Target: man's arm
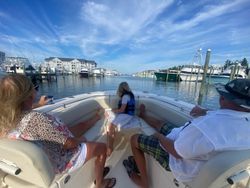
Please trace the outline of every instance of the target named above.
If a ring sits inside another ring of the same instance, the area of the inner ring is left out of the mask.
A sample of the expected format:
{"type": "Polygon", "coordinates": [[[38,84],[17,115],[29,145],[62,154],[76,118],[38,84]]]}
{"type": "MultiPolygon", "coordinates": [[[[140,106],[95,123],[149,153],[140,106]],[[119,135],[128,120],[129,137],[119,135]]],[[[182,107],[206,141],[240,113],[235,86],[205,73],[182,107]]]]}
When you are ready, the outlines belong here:
{"type": "Polygon", "coordinates": [[[176,151],[174,147],[174,141],[157,132],[157,133],[154,134],[154,136],[158,138],[161,144],[168,153],[172,155],[176,158],[178,159],[182,159],[182,158],[176,151]]]}

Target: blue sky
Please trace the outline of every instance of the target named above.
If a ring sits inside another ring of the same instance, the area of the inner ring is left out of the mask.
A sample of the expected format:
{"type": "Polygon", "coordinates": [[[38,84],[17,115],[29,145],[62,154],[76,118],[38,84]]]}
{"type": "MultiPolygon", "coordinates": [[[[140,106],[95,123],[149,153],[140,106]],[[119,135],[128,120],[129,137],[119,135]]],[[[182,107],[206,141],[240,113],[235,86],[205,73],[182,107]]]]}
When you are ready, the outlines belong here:
{"type": "Polygon", "coordinates": [[[250,62],[250,0],[244,0],[150,0],[94,0],[90,1],[80,0],[0,0],[0,51],[4,51],[7,56],[19,56],[28,57],[31,62],[42,62],[45,58],[53,56],[82,58],[96,61],[99,67],[115,69],[124,73],[131,73],[151,69],[161,69],[179,65],[190,64],[197,49],[203,48],[203,64],[205,53],[209,47],[212,51],[210,64],[224,64],[226,59],[234,60],[246,58],[250,62]]]}

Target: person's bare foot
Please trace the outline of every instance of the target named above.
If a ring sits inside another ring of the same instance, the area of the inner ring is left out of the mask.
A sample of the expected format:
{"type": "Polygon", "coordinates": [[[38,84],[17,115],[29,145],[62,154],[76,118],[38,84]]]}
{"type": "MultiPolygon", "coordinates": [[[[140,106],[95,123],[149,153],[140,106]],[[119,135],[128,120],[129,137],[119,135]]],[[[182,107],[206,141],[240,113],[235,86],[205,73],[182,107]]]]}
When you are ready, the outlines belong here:
{"type": "Polygon", "coordinates": [[[146,108],[144,104],[141,104],[139,108],[140,111],[139,116],[139,117],[143,117],[145,114],[146,108]]]}

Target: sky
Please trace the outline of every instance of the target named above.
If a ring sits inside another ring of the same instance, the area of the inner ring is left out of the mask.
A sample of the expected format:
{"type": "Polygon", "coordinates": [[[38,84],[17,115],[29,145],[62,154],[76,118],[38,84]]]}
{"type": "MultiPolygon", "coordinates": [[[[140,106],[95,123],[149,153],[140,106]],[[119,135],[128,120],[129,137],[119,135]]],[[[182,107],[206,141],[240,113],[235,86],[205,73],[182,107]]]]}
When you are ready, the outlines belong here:
{"type": "Polygon", "coordinates": [[[234,61],[246,58],[250,62],[250,0],[244,0],[121,0],[8,0],[0,0],[0,51],[6,52],[6,56],[18,56],[27,57],[33,63],[39,64],[49,57],[60,57],[79,58],[96,61],[98,67],[117,70],[122,73],[133,73],[145,70],[152,70],[165,69],[173,66],[191,64],[197,50],[201,47],[203,58],[201,64],[204,64],[207,49],[211,49],[210,64],[216,64],[223,65],[227,59],[234,61]]]}

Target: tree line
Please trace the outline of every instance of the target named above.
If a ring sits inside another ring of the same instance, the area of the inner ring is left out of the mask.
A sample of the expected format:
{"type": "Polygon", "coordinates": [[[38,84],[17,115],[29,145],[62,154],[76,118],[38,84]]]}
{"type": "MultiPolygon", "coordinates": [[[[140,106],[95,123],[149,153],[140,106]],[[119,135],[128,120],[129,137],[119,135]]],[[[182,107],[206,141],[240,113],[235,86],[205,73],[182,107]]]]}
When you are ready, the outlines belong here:
{"type": "Polygon", "coordinates": [[[247,59],[245,58],[241,59],[243,60],[239,60],[233,61],[229,60],[229,59],[225,61],[223,68],[225,69],[233,65],[240,65],[246,68],[247,70],[249,68],[247,59]]]}

